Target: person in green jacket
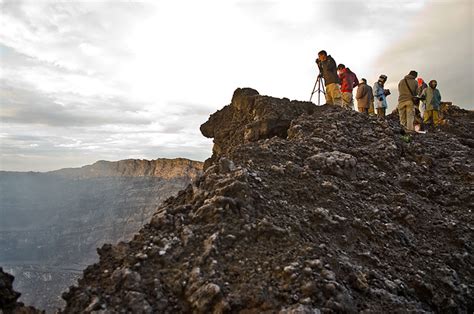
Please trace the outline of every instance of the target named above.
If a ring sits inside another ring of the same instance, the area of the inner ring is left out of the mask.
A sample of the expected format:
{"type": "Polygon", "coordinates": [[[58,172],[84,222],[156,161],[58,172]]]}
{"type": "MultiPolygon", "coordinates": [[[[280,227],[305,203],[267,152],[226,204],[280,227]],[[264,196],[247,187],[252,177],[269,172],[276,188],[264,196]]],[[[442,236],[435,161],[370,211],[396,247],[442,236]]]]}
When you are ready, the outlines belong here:
{"type": "Polygon", "coordinates": [[[441,101],[441,96],[439,90],[435,87],[437,87],[437,80],[431,80],[428,87],[423,90],[421,97],[425,99],[426,107],[423,118],[425,124],[429,124],[431,119],[433,124],[436,127],[439,123],[439,113],[441,101]]]}

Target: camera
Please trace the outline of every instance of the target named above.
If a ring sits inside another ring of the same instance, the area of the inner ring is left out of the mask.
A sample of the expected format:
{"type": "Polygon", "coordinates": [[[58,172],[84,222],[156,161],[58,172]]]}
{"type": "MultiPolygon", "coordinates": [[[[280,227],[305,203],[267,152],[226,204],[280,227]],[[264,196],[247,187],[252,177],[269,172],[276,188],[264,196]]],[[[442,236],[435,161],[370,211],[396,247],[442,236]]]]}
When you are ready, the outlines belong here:
{"type": "Polygon", "coordinates": [[[387,96],[391,94],[390,90],[388,89],[384,89],[384,95],[387,96]]]}
{"type": "Polygon", "coordinates": [[[321,61],[319,58],[318,58],[314,61],[319,65],[321,61]]]}

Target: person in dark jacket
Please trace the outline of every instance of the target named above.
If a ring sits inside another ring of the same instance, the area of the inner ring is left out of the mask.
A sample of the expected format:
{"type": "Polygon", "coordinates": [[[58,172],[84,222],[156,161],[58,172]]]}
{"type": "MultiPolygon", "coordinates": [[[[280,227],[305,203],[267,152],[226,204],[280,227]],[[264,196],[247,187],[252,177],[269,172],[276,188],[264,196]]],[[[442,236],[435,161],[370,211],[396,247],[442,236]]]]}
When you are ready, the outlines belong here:
{"type": "Polygon", "coordinates": [[[412,132],[414,131],[414,127],[415,109],[414,99],[417,95],[417,91],[418,85],[416,78],[418,74],[416,71],[412,70],[399,82],[398,87],[399,94],[398,103],[398,108],[400,123],[407,131],[412,132]]]}
{"type": "Polygon", "coordinates": [[[351,109],[354,107],[353,96],[353,88],[359,85],[359,82],[355,73],[354,73],[348,68],[346,68],[344,64],[339,64],[337,68],[339,73],[339,78],[341,82],[342,104],[343,107],[347,109],[351,109]]]}
{"type": "Polygon", "coordinates": [[[337,69],[335,60],[323,50],[318,53],[318,59],[315,59],[320,71],[320,75],[324,78],[326,91],[326,103],[329,104],[342,106],[342,97],[340,89],[338,84],[340,83],[339,78],[337,73],[337,69]]]}
{"type": "Polygon", "coordinates": [[[426,101],[426,109],[424,113],[424,123],[427,124],[431,122],[430,120],[432,120],[434,126],[437,126],[439,123],[439,112],[441,101],[441,96],[439,90],[435,87],[437,87],[437,80],[431,80],[428,87],[424,89],[421,95],[426,101]]]}
{"type": "Polygon", "coordinates": [[[373,99],[371,87],[367,85],[367,82],[365,78],[361,78],[361,82],[358,86],[356,96],[357,101],[357,105],[359,112],[364,113],[368,115],[371,102],[373,103],[372,99],[373,99]]]}

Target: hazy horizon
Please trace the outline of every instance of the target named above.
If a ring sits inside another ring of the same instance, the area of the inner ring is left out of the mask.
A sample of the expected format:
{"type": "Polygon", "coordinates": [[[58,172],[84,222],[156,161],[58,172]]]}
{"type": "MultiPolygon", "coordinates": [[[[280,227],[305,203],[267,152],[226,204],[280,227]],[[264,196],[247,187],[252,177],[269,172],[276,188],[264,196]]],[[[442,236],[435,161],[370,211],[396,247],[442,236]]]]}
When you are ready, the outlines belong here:
{"type": "Polygon", "coordinates": [[[397,82],[413,68],[426,80],[437,79],[443,99],[468,109],[474,109],[471,87],[474,76],[473,32],[474,9],[471,0],[336,1],[238,0],[221,2],[210,0],[196,2],[184,0],[175,2],[155,1],[18,1],[0,0],[0,70],[0,171],[47,171],[88,165],[100,160],[175,158],[179,157],[202,161],[211,156],[212,140],[200,135],[199,126],[215,111],[230,103],[233,91],[238,87],[252,87],[264,95],[308,101],[317,74],[314,62],[318,50],[325,49],[339,63],[343,63],[372,84],[382,72],[388,76],[387,86],[393,92],[389,99],[389,111],[397,106],[397,82]]]}

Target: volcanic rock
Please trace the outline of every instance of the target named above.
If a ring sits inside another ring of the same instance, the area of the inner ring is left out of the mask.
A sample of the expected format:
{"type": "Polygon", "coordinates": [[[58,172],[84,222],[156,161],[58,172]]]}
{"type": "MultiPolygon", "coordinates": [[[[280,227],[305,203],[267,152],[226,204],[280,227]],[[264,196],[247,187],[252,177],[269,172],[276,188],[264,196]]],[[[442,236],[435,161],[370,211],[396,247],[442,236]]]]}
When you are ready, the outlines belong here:
{"type": "Polygon", "coordinates": [[[231,312],[254,313],[356,313],[411,312],[470,313],[474,311],[474,263],[472,259],[474,238],[472,167],[473,113],[452,106],[446,116],[450,122],[435,132],[409,135],[409,142],[395,118],[382,119],[327,105],[318,107],[311,103],[261,96],[253,89],[237,89],[230,104],[212,115],[201,127],[203,135],[214,138],[213,156],[206,162],[204,174],[194,184],[163,203],[150,222],[129,242],[100,249],[100,262],[87,268],[78,284],[63,295],[67,303],[64,312],[82,312],[98,299],[109,312],[131,311],[127,287],[116,284],[116,274],[128,269],[138,274],[139,284],[133,287],[134,296],[140,306],[134,310],[168,313],[216,313],[231,312]],[[140,258],[139,253],[147,254],[147,259],[140,258]],[[455,132],[449,125],[459,125],[455,132]]]}
{"type": "Polygon", "coordinates": [[[41,311],[29,306],[25,306],[22,302],[17,302],[17,300],[20,296],[22,294],[13,290],[13,285],[14,277],[11,275],[3,271],[2,267],[0,267],[0,313],[11,314],[17,313],[28,314],[45,313],[41,311]]]}

